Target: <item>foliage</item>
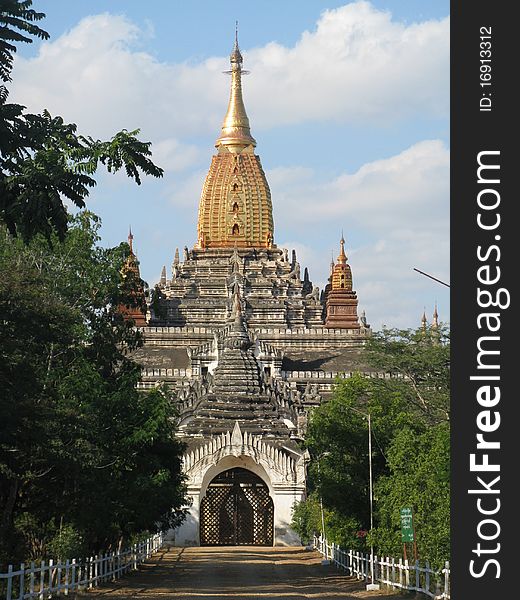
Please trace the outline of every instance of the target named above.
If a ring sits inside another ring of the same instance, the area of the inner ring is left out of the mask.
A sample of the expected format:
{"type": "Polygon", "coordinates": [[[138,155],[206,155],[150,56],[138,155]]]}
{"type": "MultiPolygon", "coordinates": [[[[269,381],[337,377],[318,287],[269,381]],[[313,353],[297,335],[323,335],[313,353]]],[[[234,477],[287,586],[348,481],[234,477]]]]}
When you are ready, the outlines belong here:
{"type": "Polygon", "coordinates": [[[441,326],[437,328],[430,327],[425,329],[411,330],[386,329],[373,335],[366,346],[367,360],[376,368],[387,373],[401,377],[388,380],[385,385],[401,396],[407,404],[407,410],[416,415],[419,421],[431,424],[449,420],[450,408],[449,398],[450,388],[450,351],[448,330],[441,326]]]}
{"type": "MultiPolygon", "coordinates": [[[[28,114],[22,105],[7,103],[8,92],[6,86],[1,86],[0,93],[0,222],[4,223],[12,235],[19,235],[26,241],[41,232],[49,241],[53,232],[63,241],[67,226],[67,211],[64,198],[80,209],[85,208],[85,199],[96,182],[93,176],[101,164],[111,173],[123,169],[137,184],[141,184],[141,173],[160,178],[164,172],[151,161],[150,143],[138,140],[139,129],[118,131],[109,141],[95,140],[88,136],[78,135],[76,124],[68,124],[59,116],[52,116],[46,109],[40,114],[28,114]]],[[[31,42],[27,34],[47,39],[48,33],[34,25],[33,21],[42,19],[45,15],[29,9],[32,4],[30,0],[0,0],[0,22],[3,26],[0,38],[0,75],[5,83],[9,81],[15,47],[11,42],[31,42]]]]}
{"type": "Polygon", "coordinates": [[[401,553],[399,510],[410,505],[415,509],[420,554],[431,561],[449,559],[449,335],[443,328],[412,331],[384,330],[374,335],[367,345],[365,357],[375,368],[393,376],[373,379],[357,375],[337,381],[332,397],[310,414],[306,443],[312,459],[309,469],[310,496],[294,510],[294,524],[304,537],[312,531],[321,531],[321,524],[316,522],[316,501],[321,495],[327,516],[327,537],[333,541],[350,539],[349,547],[361,547],[364,539],[351,540],[354,523],[360,531],[370,531],[368,431],[368,412],[371,418],[372,440],[372,470],[374,486],[374,530],[363,542],[373,541],[377,552],[401,553]]]}
{"type": "Polygon", "coordinates": [[[374,491],[379,523],[373,534],[374,543],[381,552],[387,555],[395,555],[400,553],[402,549],[399,508],[412,507],[417,541],[418,555],[427,559],[439,569],[450,556],[450,490],[449,486],[450,468],[449,454],[450,448],[449,424],[443,423],[425,431],[419,436],[409,428],[398,431],[388,451],[388,457],[390,474],[380,478],[374,491]]]}
{"type": "Polygon", "coordinates": [[[29,8],[32,4],[32,0],[0,0],[0,28],[1,33],[0,40],[0,79],[5,82],[11,80],[10,74],[13,64],[13,56],[16,51],[15,42],[32,43],[32,39],[25,34],[48,40],[49,34],[37,26],[34,22],[42,20],[46,15],[43,13],[39,13],[29,8]]]}
{"type": "MultiPolygon", "coordinates": [[[[45,110],[40,114],[28,114],[24,106],[7,103],[8,89],[0,85],[0,340],[0,423],[0,559],[35,559],[44,555],[105,549],[146,530],[164,529],[179,522],[185,491],[181,474],[181,445],[175,438],[175,412],[167,395],[158,389],[146,394],[136,391],[141,369],[128,356],[142,343],[139,334],[117,309],[122,306],[142,308],[144,297],[134,291],[144,284],[134,272],[120,273],[130,254],[126,243],[108,250],[98,247],[99,219],[84,211],[72,219],[67,212],[66,201],[83,210],[99,165],[114,173],[122,169],[139,185],[142,173],[160,178],[163,171],[151,161],[150,143],[137,140],[138,130],[117,132],[108,142],[77,134],[77,128],[45,110]]],[[[47,40],[49,34],[35,24],[46,16],[31,9],[32,0],[0,0],[0,79],[9,83],[17,43],[31,43],[34,36],[47,40]]]]}
{"type": "Polygon", "coordinates": [[[44,236],[37,236],[27,246],[2,230],[0,240],[0,387],[4,392],[0,401],[0,421],[3,425],[0,443],[0,491],[2,555],[32,559],[64,545],[81,545],[90,551],[98,551],[141,531],[163,529],[178,523],[184,498],[181,470],[181,445],[175,438],[175,412],[168,396],[159,389],[146,394],[135,389],[141,372],[128,354],[142,343],[138,332],[118,313],[118,306],[131,302],[121,289],[121,268],[130,251],[126,243],[109,250],[98,247],[99,220],[89,213],[81,213],[69,222],[69,230],[62,242],[52,234],[50,247],[44,236]]]}
{"type": "MultiPolygon", "coordinates": [[[[323,513],[326,537],[329,541],[350,549],[359,550],[364,548],[364,538],[366,531],[361,528],[359,521],[354,518],[346,518],[336,511],[323,507],[323,513]]],[[[303,543],[311,543],[314,534],[321,534],[322,530],[321,509],[318,493],[314,492],[303,502],[296,503],[293,509],[293,514],[291,526],[300,537],[303,543]]]]}

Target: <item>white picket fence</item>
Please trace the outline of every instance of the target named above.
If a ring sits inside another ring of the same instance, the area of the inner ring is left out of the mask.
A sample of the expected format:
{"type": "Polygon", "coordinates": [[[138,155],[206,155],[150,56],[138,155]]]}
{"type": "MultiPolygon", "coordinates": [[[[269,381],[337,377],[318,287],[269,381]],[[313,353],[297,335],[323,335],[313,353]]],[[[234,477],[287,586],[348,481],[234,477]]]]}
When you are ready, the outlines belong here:
{"type": "Polygon", "coordinates": [[[105,553],[83,559],[68,559],[64,561],[55,561],[51,559],[46,562],[42,561],[38,565],[34,562],[21,564],[19,570],[14,570],[13,566],[9,565],[7,573],[0,573],[0,582],[1,598],[8,600],[46,600],[55,595],[63,594],[67,595],[73,590],[91,588],[107,581],[114,581],[130,571],[134,570],[154,553],[161,548],[164,538],[163,533],[158,533],[120,552],[105,553]]]}
{"type": "MultiPolygon", "coordinates": [[[[374,583],[380,583],[390,587],[422,593],[435,600],[450,600],[450,573],[449,562],[445,561],[445,567],[441,570],[432,570],[427,560],[424,566],[420,566],[420,562],[409,563],[408,560],[374,556],[374,583]]],[[[337,545],[315,535],[313,545],[324,557],[340,568],[346,570],[349,575],[369,581],[371,577],[371,555],[356,551],[343,549],[337,545]]]]}

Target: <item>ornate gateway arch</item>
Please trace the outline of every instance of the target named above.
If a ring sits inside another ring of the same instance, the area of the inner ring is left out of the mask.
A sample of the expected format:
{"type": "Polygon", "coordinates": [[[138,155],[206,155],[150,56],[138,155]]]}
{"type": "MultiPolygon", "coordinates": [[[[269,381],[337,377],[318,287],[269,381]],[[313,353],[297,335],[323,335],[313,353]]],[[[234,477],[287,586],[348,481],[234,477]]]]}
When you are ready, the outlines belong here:
{"type": "Polygon", "coordinates": [[[235,421],[232,431],[209,436],[201,444],[189,449],[184,458],[184,471],[187,476],[188,494],[192,502],[188,519],[175,533],[175,542],[180,545],[230,545],[232,539],[238,544],[252,545],[296,544],[300,541],[290,528],[292,505],[304,497],[305,487],[306,455],[289,436],[286,440],[275,439],[269,440],[260,435],[241,430],[239,422],[235,421]]]}

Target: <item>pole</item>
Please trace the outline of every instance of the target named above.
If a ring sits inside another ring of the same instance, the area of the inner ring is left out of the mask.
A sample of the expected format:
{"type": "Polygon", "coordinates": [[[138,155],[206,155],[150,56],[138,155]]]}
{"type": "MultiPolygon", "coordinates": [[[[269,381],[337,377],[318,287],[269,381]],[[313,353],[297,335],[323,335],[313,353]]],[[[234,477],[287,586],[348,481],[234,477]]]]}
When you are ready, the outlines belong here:
{"type": "MultiPolygon", "coordinates": [[[[368,425],[369,447],[369,485],[370,507],[370,529],[371,535],[373,528],[373,492],[372,469],[372,455],[371,432],[371,417],[369,412],[368,414],[368,425]]],[[[371,539],[371,577],[372,585],[374,582],[374,552],[373,543],[371,539]]]]}
{"type": "MultiPolygon", "coordinates": [[[[370,532],[372,535],[373,525],[373,491],[372,468],[372,453],[371,430],[371,417],[370,412],[367,413],[368,429],[368,442],[369,464],[369,490],[370,512],[370,532]]],[[[371,574],[371,585],[366,588],[372,590],[379,589],[380,585],[375,583],[374,570],[374,551],[373,542],[371,538],[370,562],[371,574]]]]}
{"type": "MultiPolygon", "coordinates": [[[[322,541],[324,548],[324,560],[322,560],[322,565],[326,565],[330,564],[328,557],[328,552],[325,533],[325,524],[322,497],[321,490],[320,492],[320,505],[322,528],[322,541]]],[[[320,480],[320,486],[321,484],[321,475],[320,464],[319,460],[320,460],[322,456],[318,457],[318,473],[320,480]]]]}
{"type": "Polygon", "coordinates": [[[416,538],[415,525],[413,515],[413,511],[412,514],[412,523],[413,537],[414,541],[413,542],[414,560],[417,561],[418,559],[417,542],[416,538]]]}
{"type": "Polygon", "coordinates": [[[320,496],[320,508],[321,512],[322,530],[322,535],[324,547],[325,559],[326,561],[328,558],[328,554],[326,541],[325,532],[324,513],[323,508],[323,504],[321,494],[320,496]]]}

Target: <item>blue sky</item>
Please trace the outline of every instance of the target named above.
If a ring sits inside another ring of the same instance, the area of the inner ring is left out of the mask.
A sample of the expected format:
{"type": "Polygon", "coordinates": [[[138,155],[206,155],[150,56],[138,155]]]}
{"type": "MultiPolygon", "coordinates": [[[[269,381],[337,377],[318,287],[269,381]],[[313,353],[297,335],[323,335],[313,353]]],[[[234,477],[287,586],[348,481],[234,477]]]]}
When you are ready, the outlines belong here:
{"type": "Polygon", "coordinates": [[[442,321],[449,321],[449,290],[413,271],[414,266],[449,282],[449,1],[406,0],[362,2],[285,1],[237,2],[96,0],[35,2],[33,7],[48,14],[42,25],[51,35],[50,41],[20,48],[14,71],[10,97],[36,112],[45,108],[77,124],[81,132],[106,139],[121,128],[141,128],[141,138],[152,141],[155,161],[165,168],[165,178],[135,186],[121,176],[100,175],[88,206],[103,219],[103,244],[113,245],[124,239],[131,223],[143,278],[154,285],[164,264],[169,268],[176,247],[194,246],[198,199],[227,105],[229,80],[224,74],[233,40],[235,19],[239,21],[239,37],[245,68],[252,72],[244,81],[244,95],[253,135],[272,190],[276,244],[296,249],[302,267],[308,266],[315,285],[325,285],[332,251],[337,256],[339,238],[343,229],[359,302],[372,326],[416,327],[425,307],[429,317],[437,300],[442,321]]]}

